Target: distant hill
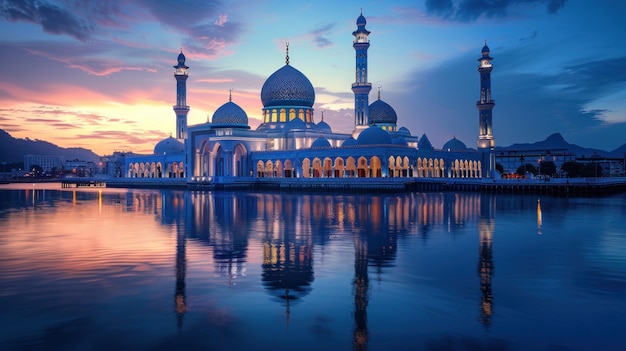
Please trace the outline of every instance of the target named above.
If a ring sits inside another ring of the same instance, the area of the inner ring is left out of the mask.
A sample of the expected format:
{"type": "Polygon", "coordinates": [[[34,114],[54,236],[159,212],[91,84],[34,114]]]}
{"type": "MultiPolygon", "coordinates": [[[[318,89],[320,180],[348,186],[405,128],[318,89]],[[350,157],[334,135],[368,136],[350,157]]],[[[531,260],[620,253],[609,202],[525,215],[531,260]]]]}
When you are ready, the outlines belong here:
{"type": "Polygon", "coordinates": [[[532,143],[519,143],[504,147],[496,147],[497,151],[513,150],[524,151],[553,149],[561,149],[576,155],[576,157],[589,157],[593,155],[597,155],[601,157],[623,157],[626,150],[626,144],[610,152],[603,150],[591,148],[586,148],[573,144],[567,142],[560,133],[554,133],[546,138],[545,140],[532,143]]]}
{"type": "Polygon", "coordinates": [[[25,154],[44,155],[63,156],[67,160],[72,160],[77,159],[83,161],[89,161],[96,162],[100,157],[92,151],[84,148],[63,148],[51,143],[41,140],[21,139],[15,138],[5,131],[0,128],[0,162],[23,162],[25,154]]]}

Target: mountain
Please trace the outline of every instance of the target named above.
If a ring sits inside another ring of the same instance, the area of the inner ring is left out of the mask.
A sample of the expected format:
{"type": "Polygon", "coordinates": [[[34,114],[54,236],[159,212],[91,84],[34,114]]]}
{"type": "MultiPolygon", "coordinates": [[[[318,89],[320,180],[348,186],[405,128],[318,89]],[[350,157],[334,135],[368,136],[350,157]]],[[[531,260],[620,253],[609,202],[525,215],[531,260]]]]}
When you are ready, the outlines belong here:
{"type": "Polygon", "coordinates": [[[497,151],[515,150],[518,151],[543,150],[561,150],[569,152],[576,155],[576,157],[590,157],[593,155],[597,155],[601,157],[623,157],[626,150],[626,143],[616,150],[609,152],[603,150],[591,148],[586,148],[573,144],[567,142],[560,133],[554,133],[546,138],[545,140],[533,143],[519,143],[504,147],[496,147],[497,151]]]}
{"type": "Polygon", "coordinates": [[[44,155],[63,156],[67,160],[72,160],[77,159],[83,161],[89,161],[96,162],[100,157],[90,150],[83,148],[63,148],[51,143],[41,140],[21,139],[15,138],[5,131],[0,128],[0,162],[23,162],[25,154],[44,155]]]}

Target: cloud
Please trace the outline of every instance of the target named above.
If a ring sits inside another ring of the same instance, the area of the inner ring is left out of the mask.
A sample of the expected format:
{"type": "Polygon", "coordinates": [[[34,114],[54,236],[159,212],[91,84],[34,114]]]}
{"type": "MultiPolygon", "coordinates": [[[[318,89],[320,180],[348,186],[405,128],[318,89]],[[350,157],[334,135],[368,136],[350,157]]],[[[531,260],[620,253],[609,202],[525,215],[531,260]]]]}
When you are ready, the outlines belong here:
{"type": "Polygon", "coordinates": [[[0,15],[9,21],[14,22],[20,21],[29,22],[41,25],[42,29],[46,32],[54,34],[63,34],[68,35],[82,41],[86,41],[91,38],[94,30],[93,25],[69,11],[50,2],[46,2],[29,0],[3,0],[0,7],[0,15]]]}
{"type": "Polygon", "coordinates": [[[176,2],[176,6],[172,6],[171,1],[157,0],[143,2],[143,4],[158,21],[187,35],[184,43],[188,51],[209,58],[214,58],[220,55],[228,45],[238,40],[242,30],[242,26],[230,20],[227,14],[222,13],[222,1],[192,0],[176,2]]]}
{"type": "Polygon", "coordinates": [[[524,6],[534,6],[545,5],[548,13],[554,14],[564,7],[567,0],[425,0],[426,13],[454,21],[467,22],[474,21],[481,17],[492,18],[507,17],[512,9],[524,6]]]}
{"type": "Polygon", "coordinates": [[[328,34],[332,33],[332,29],[334,28],[334,24],[324,24],[314,29],[311,33],[313,37],[313,41],[316,43],[317,47],[323,48],[325,47],[332,46],[334,43],[328,38],[328,34]]]}

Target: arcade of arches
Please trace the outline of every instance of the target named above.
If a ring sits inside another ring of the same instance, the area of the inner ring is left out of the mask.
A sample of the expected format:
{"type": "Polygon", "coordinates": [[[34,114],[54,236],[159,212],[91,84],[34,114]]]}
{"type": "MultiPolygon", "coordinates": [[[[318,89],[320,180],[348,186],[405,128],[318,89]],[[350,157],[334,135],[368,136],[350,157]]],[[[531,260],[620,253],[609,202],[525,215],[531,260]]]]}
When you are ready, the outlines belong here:
{"type": "Polygon", "coordinates": [[[163,164],[160,162],[137,162],[128,164],[128,172],[127,177],[132,178],[185,178],[183,162],[176,162],[166,163],[165,172],[163,172],[163,164]]]}
{"type": "Polygon", "coordinates": [[[351,156],[346,158],[338,157],[333,158],[327,157],[304,158],[301,162],[295,162],[290,159],[282,160],[259,160],[256,164],[256,177],[282,177],[331,178],[357,177],[362,178],[389,177],[417,177],[446,178],[482,178],[481,161],[456,159],[447,167],[444,160],[440,158],[417,158],[417,165],[411,165],[408,156],[390,156],[385,165],[377,155],[367,158],[363,156],[356,158],[351,156]]]}

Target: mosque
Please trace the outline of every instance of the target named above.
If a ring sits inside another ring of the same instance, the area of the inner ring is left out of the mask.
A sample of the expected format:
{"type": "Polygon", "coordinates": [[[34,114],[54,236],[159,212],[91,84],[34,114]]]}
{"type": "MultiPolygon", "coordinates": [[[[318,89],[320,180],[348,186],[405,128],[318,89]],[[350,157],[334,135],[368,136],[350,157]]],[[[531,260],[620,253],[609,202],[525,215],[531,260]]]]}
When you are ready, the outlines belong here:
{"type": "Polygon", "coordinates": [[[439,150],[433,147],[425,134],[420,137],[414,135],[405,127],[398,127],[398,117],[393,107],[381,99],[379,90],[376,101],[369,103],[369,94],[373,85],[368,81],[368,64],[367,53],[370,45],[365,16],[361,13],[356,22],[353,44],[356,55],[355,80],[352,86],[354,97],[354,128],[352,133],[335,133],[323,117],[317,122],[313,107],[315,100],[315,90],[307,77],[290,64],[288,44],[284,65],[269,76],[261,88],[262,122],[255,130],[251,129],[246,112],[229,97],[228,101],[216,110],[210,122],[187,126],[186,82],[188,75],[185,55],[180,52],[174,74],[177,84],[176,104],[173,108],[176,115],[176,138],[171,136],[156,144],[153,155],[126,157],[126,178],[184,178],[188,186],[196,186],[258,181],[262,178],[271,178],[275,181],[288,178],[306,179],[341,178],[340,182],[356,181],[347,178],[409,178],[495,178],[495,143],[492,132],[492,110],[495,104],[491,97],[490,77],[492,69],[490,51],[485,42],[479,60],[480,98],[476,105],[479,112],[478,149],[470,149],[461,141],[455,138],[448,141],[439,150]]]}

